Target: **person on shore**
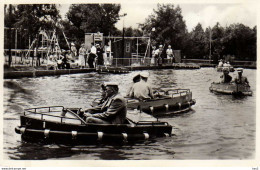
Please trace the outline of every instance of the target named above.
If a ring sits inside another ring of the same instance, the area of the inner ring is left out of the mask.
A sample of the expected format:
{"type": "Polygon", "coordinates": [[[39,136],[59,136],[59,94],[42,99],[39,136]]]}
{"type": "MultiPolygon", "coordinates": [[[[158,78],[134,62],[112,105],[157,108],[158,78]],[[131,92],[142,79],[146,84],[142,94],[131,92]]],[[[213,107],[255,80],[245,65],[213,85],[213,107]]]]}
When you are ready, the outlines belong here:
{"type": "Polygon", "coordinates": [[[75,62],[77,54],[77,50],[74,43],[71,43],[71,54],[72,60],[74,60],[75,62]]]}
{"type": "Polygon", "coordinates": [[[140,74],[140,79],[141,77],[140,81],[134,84],[130,93],[130,97],[135,98],[142,100],[147,99],[152,99],[154,98],[153,91],[151,85],[147,82],[149,75],[149,73],[147,72],[143,72],[141,73],[140,74]]]}
{"type": "Polygon", "coordinates": [[[249,85],[249,81],[248,81],[247,77],[242,76],[243,72],[243,68],[239,68],[237,69],[238,75],[235,79],[235,82],[236,84],[249,85]]]}
{"type": "Polygon", "coordinates": [[[130,97],[131,94],[130,93],[132,92],[133,86],[135,83],[140,82],[141,78],[140,74],[138,73],[134,75],[133,79],[133,83],[129,89],[126,94],[127,97],[130,97]]]}
{"type": "Polygon", "coordinates": [[[88,57],[88,64],[90,68],[94,68],[94,63],[95,59],[97,56],[96,52],[97,54],[97,50],[95,46],[94,47],[94,43],[91,43],[92,47],[91,48],[90,53],[88,57]]]}
{"type": "Polygon", "coordinates": [[[151,60],[151,64],[154,65],[155,63],[156,50],[156,46],[152,46],[152,54],[151,52],[152,55],[151,60]]]}
{"type": "Polygon", "coordinates": [[[104,51],[103,50],[99,44],[96,45],[97,51],[97,65],[104,65],[104,59],[103,55],[104,51]]]}
{"type": "Polygon", "coordinates": [[[107,83],[105,83],[106,91],[106,95],[107,99],[103,105],[103,107],[107,107],[106,111],[102,111],[98,113],[93,114],[86,112],[83,114],[86,118],[86,122],[89,123],[108,124],[122,124],[125,122],[126,118],[126,112],[127,114],[126,107],[126,102],[124,98],[120,95],[118,85],[117,83],[109,82],[107,83]]]}
{"type": "Polygon", "coordinates": [[[84,68],[85,66],[85,57],[86,51],[84,42],[82,45],[81,43],[81,48],[79,50],[79,64],[80,68],[84,68]]]}
{"type": "Polygon", "coordinates": [[[221,83],[230,83],[232,79],[232,78],[229,74],[229,69],[227,68],[223,68],[223,75],[220,76],[221,79],[221,83]]]}
{"type": "Polygon", "coordinates": [[[173,56],[173,51],[170,44],[169,46],[168,44],[168,49],[166,50],[167,60],[170,61],[171,65],[173,63],[174,55],[173,56]]]}
{"type": "Polygon", "coordinates": [[[162,66],[163,58],[163,45],[159,45],[159,49],[156,50],[155,53],[156,62],[158,66],[162,66]]]}

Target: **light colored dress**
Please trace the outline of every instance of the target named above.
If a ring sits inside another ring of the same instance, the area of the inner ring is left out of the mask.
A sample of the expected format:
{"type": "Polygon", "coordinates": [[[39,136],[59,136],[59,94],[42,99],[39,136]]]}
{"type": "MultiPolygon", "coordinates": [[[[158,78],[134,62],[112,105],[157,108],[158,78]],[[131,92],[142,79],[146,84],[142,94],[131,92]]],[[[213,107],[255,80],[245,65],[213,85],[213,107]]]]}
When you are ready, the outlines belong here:
{"type": "Polygon", "coordinates": [[[85,60],[84,56],[86,53],[86,49],[83,47],[82,46],[79,50],[79,66],[83,67],[84,65],[85,67],[85,60]]]}

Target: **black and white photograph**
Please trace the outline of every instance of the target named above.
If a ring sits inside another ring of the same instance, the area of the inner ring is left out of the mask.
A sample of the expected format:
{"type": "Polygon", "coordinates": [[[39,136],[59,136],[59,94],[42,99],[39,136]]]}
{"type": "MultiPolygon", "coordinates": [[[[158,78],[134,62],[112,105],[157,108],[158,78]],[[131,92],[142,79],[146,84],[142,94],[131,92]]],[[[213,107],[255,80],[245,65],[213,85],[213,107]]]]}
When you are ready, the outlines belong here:
{"type": "MultiPolygon", "coordinates": [[[[112,160],[119,161],[131,160],[140,161],[159,160],[176,161],[184,160],[205,161],[227,161],[238,160],[251,162],[250,166],[256,165],[257,155],[257,112],[257,13],[258,1],[218,2],[197,3],[191,0],[185,3],[178,1],[121,1],[112,2],[84,1],[44,2],[30,1],[10,3],[6,0],[2,5],[3,22],[2,33],[2,51],[3,83],[1,125],[2,151],[3,161],[15,162],[33,160],[51,161],[55,165],[55,161],[68,160],[72,161],[85,160],[112,160]]],[[[229,166],[240,166],[231,162],[229,166]]],[[[38,166],[32,162],[29,166],[38,166]]]]}

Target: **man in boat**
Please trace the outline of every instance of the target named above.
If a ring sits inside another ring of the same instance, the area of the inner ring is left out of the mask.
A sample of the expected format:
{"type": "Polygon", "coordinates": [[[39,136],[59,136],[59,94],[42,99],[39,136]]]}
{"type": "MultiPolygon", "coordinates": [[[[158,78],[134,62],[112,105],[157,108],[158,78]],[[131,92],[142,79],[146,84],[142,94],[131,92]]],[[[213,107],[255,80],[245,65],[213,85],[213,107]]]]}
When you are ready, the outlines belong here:
{"type": "Polygon", "coordinates": [[[242,76],[243,70],[243,68],[239,68],[237,69],[238,75],[235,79],[235,83],[238,84],[249,85],[249,83],[247,77],[242,76]]]}
{"type": "Polygon", "coordinates": [[[149,73],[147,72],[144,72],[140,73],[140,79],[141,77],[140,81],[134,84],[131,91],[130,92],[130,97],[136,98],[141,100],[148,99],[152,99],[154,98],[153,91],[151,85],[147,82],[149,75],[149,73]]]}
{"type": "Polygon", "coordinates": [[[131,91],[132,93],[133,85],[141,80],[141,78],[140,73],[138,73],[134,75],[133,79],[133,83],[129,89],[126,94],[127,97],[130,97],[131,93],[130,95],[131,91]]]}
{"type": "Polygon", "coordinates": [[[126,118],[126,103],[125,99],[121,96],[119,92],[118,83],[108,82],[109,83],[104,83],[104,84],[106,88],[106,95],[107,99],[104,103],[102,107],[107,107],[106,111],[101,110],[101,112],[93,114],[87,113],[89,112],[84,113],[84,115],[86,118],[86,122],[89,123],[109,124],[123,124],[126,118]]]}
{"type": "Polygon", "coordinates": [[[232,78],[229,74],[229,69],[227,68],[223,68],[223,75],[220,76],[221,80],[222,78],[221,83],[230,83],[232,79],[232,78]]]}

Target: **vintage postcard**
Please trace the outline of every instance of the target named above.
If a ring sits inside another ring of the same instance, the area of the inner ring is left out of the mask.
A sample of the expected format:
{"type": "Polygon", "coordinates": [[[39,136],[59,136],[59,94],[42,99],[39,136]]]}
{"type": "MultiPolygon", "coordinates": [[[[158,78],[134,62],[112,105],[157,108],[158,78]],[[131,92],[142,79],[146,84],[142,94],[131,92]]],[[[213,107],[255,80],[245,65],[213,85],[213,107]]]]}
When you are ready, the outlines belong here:
{"type": "Polygon", "coordinates": [[[2,72],[1,101],[1,167],[26,167],[49,166],[57,167],[70,166],[80,167],[89,166],[216,166],[246,166],[252,168],[259,166],[259,116],[257,112],[258,91],[257,76],[257,27],[259,2],[252,1],[130,1],[5,1],[1,2],[1,52],[2,56],[1,63],[2,72]]]}

